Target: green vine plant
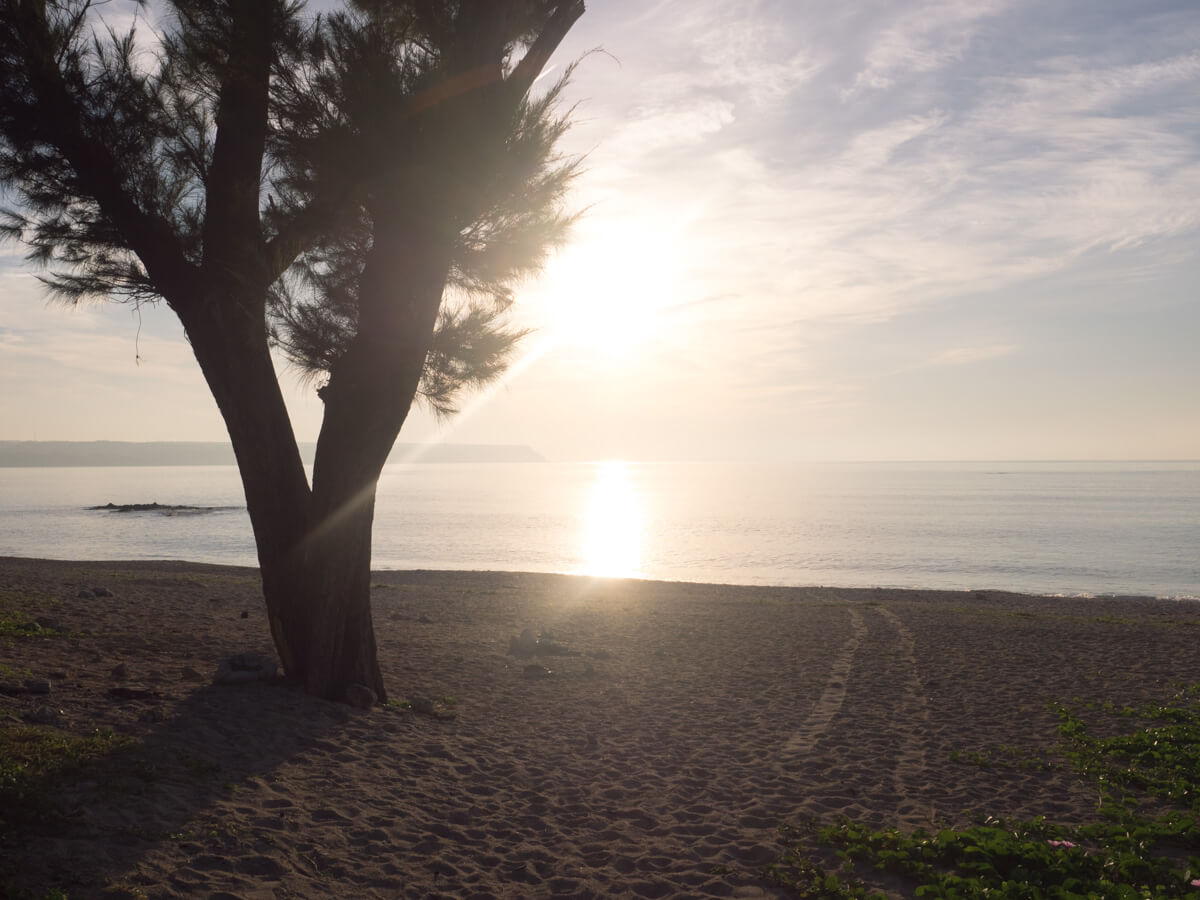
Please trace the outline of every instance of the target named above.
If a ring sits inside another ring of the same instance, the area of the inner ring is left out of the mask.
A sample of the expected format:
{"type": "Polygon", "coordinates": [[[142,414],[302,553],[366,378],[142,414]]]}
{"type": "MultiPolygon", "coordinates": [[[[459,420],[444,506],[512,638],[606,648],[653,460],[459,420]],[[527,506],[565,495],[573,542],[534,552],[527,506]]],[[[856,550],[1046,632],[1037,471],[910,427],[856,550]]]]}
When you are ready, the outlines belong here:
{"type": "Polygon", "coordinates": [[[766,869],[768,879],[804,898],[885,898],[858,875],[871,868],[879,875],[872,879],[919,898],[989,898],[1119,900],[1200,897],[1200,684],[1180,689],[1164,703],[1118,709],[1108,703],[1101,707],[1110,736],[1096,736],[1081,717],[1064,705],[1056,706],[1067,763],[1098,786],[1098,821],[1082,825],[1060,825],[1041,818],[1014,821],[987,815],[968,827],[906,833],[894,828],[878,830],[844,817],[831,824],[787,825],[782,829],[792,849],[766,869]],[[834,849],[842,862],[835,872],[824,868],[806,851],[815,845],[834,849]]]}

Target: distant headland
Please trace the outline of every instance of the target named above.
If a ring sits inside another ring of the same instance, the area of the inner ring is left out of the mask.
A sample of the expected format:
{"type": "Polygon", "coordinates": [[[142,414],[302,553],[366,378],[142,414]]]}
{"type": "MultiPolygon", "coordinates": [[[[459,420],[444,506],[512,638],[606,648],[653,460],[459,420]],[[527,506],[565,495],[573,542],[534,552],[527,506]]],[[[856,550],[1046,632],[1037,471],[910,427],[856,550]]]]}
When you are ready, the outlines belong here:
{"type": "MultiPolygon", "coordinates": [[[[236,461],[231,446],[221,442],[37,441],[0,441],[0,467],[115,467],[217,465],[235,465],[236,461]]],[[[545,458],[527,445],[453,444],[413,444],[397,443],[389,457],[389,462],[439,463],[524,462],[545,462],[545,458]]],[[[300,449],[304,462],[312,463],[316,444],[301,443],[300,449]]]]}

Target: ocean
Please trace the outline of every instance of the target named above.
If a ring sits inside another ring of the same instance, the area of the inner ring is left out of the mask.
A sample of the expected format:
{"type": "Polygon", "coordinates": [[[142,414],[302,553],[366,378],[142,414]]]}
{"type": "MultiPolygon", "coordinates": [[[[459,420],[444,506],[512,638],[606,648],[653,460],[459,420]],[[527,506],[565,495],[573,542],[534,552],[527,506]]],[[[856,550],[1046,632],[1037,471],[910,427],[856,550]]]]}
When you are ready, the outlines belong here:
{"type": "MultiPolygon", "coordinates": [[[[1200,599],[1200,462],[1044,462],[757,464],[604,462],[554,463],[391,464],[385,469],[379,490],[374,537],[375,569],[456,569],[555,572],[717,583],[998,590],[1069,595],[1145,595],[1200,599]]],[[[132,468],[0,468],[0,555],[69,559],[178,559],[255,566],[254,546],[236,469],[230,465],[132,468]],[[113,512],[85,509],[111,502],[218,507],[205,513],[113,512]]]]}

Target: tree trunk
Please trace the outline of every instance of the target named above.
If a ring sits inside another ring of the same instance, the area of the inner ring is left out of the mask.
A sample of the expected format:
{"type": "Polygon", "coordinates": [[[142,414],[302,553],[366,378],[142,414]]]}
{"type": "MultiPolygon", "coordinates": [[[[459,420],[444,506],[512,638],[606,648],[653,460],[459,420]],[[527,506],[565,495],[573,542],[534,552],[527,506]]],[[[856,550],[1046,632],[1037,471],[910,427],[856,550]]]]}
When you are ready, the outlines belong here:
{"type": "Polygon", "coordinates": [[[381,457],[367,452],[353,432],[339,432],[334,440],[324,439],[318,446],[318,456],[314,468],[314,526],[305,543],[303,567],[309,579],[293,600],[298,606],[291,612],[306,628],[298,654],[299,664],[292,674],[303,681],[307,692],[331,699],[343,699],[350,685],[361,684],[372,689],[381,702],[388,698],[378,664],[370,601],[372,534],[376,488],[387,450],[381,457]]]}
{"type": "Polygon", "coordinates": [[[301,668],[297,673],[310,693],[340,699],[351,684],[365,684],[383,701],[387,698],[378,664],[370,605],[371,547],[375,498],[379,476],[416,396],[448,273],[448,253],[419,228],[406,227],[393,212],[375,215],[375,248],[367,255],[360,285],[360,332],[330,373],[330,380],[320,393],[326,406],[313,469],[312,531],[306,543],[304,568],[310,580],[302,595],[302,619],[312,628],[304,639],[301,668]]]}
{"type": "Polygon", "coordinates": [[[271,632],[284,669],[290,674],[303,668],[303,650],[307,628],[298,620],[295,597],[310,581],[304,567],[304,545],[312,523],[312,496],[269,351],[264,320],[250,302],[237,309],[233,322],[229,321],[230,304],[194,302],[178,310],[194,352],[227,427],[239,469],[257,549],[271,632]]]}
{"type": "MultiPolygon", "coordinates": [[[[302,683],[310,694],[342,701],[350,684],[369,686],[380,700],[387,700],[379,668],[370,607],[371,528],[377,475],[360,485],[353,502],[316,510],[264,335],[222,326],[199,316],[187,316],[188,336],[228,428],[240,471],[257,548],[271,632],[286,674],[302,683]]],[[[348,470],[344,459],[330,470],[348,470]]],[[[353,436],[348,436],[347,450],[353,446],[353,436]]]]}
{"type": "Polygon", "coordinates": [[[391,233],[384,247],[408,246],[408,252],[372,252],[363,272],[368,324],[334,369],[322,395],[326,407],[310,489],[272,363],[263,314],[254,302],[189,302],[179,312],[195,354],[227,426],[239,466],[256,543],[272,636],[287,675],[301,682],[309,694],[343,701],[350,685],[364,684],[383,702],[387,697],[378,663],[370,600],[372,526],[378,477],[417,393],[446,278],[446,255],[406,230],[402,239],[391,233]]]}

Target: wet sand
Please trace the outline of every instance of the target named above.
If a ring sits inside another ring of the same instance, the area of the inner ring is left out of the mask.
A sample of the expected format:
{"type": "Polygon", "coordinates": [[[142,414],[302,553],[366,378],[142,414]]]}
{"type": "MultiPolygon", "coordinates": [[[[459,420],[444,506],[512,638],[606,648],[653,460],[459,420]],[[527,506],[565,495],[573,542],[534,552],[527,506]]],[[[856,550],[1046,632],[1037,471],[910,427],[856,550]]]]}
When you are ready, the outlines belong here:
{"type": "Polygon", "coordinates": [[[505,573],[383,572],[375,574],[374,612],[384,674],[393,700],[433,700],[434,716],[396,705],[363,711],[310,698],[281,681],[233,687],[209,684],[221,660],[246,650],[273,655],[255,570],[182,563],[86,563],[0,558],[0,615],[48,619],[60,635],[0,637],[0,679],[13,693],[0,693],[0,728],[46,727],[84,736],[106,728],[132,739],[100,768],[64,774],[47,787],[57,818],[8,837],[11,884],[40,894],[57,885],[73,897],[745,897],[782,895],[762,873],[784,850],[779,825],[844,816],[908,829],[966,822],[983,813],[1077,822],[1095,818],[1096,790],[1063,766],[977,765],[977,751],[996,759],[1054,758],[1058,742],[1053,701],[1130,703],[1162,697],[1200,671],[1200,603],[1146,599],[1041,598],[1001,593],[738,587],[505,573]],[[508,654],[510,638],[528,628],[575,654],[524,660],[508,654]],[[50,681],[49,694],[29,693],[23,682],[50,681]],[[96,586],[113,595],[81,599],[79,590],[96,586]],[[545,677],[528,677],[527,664],[551,670],[545,677]]]}

